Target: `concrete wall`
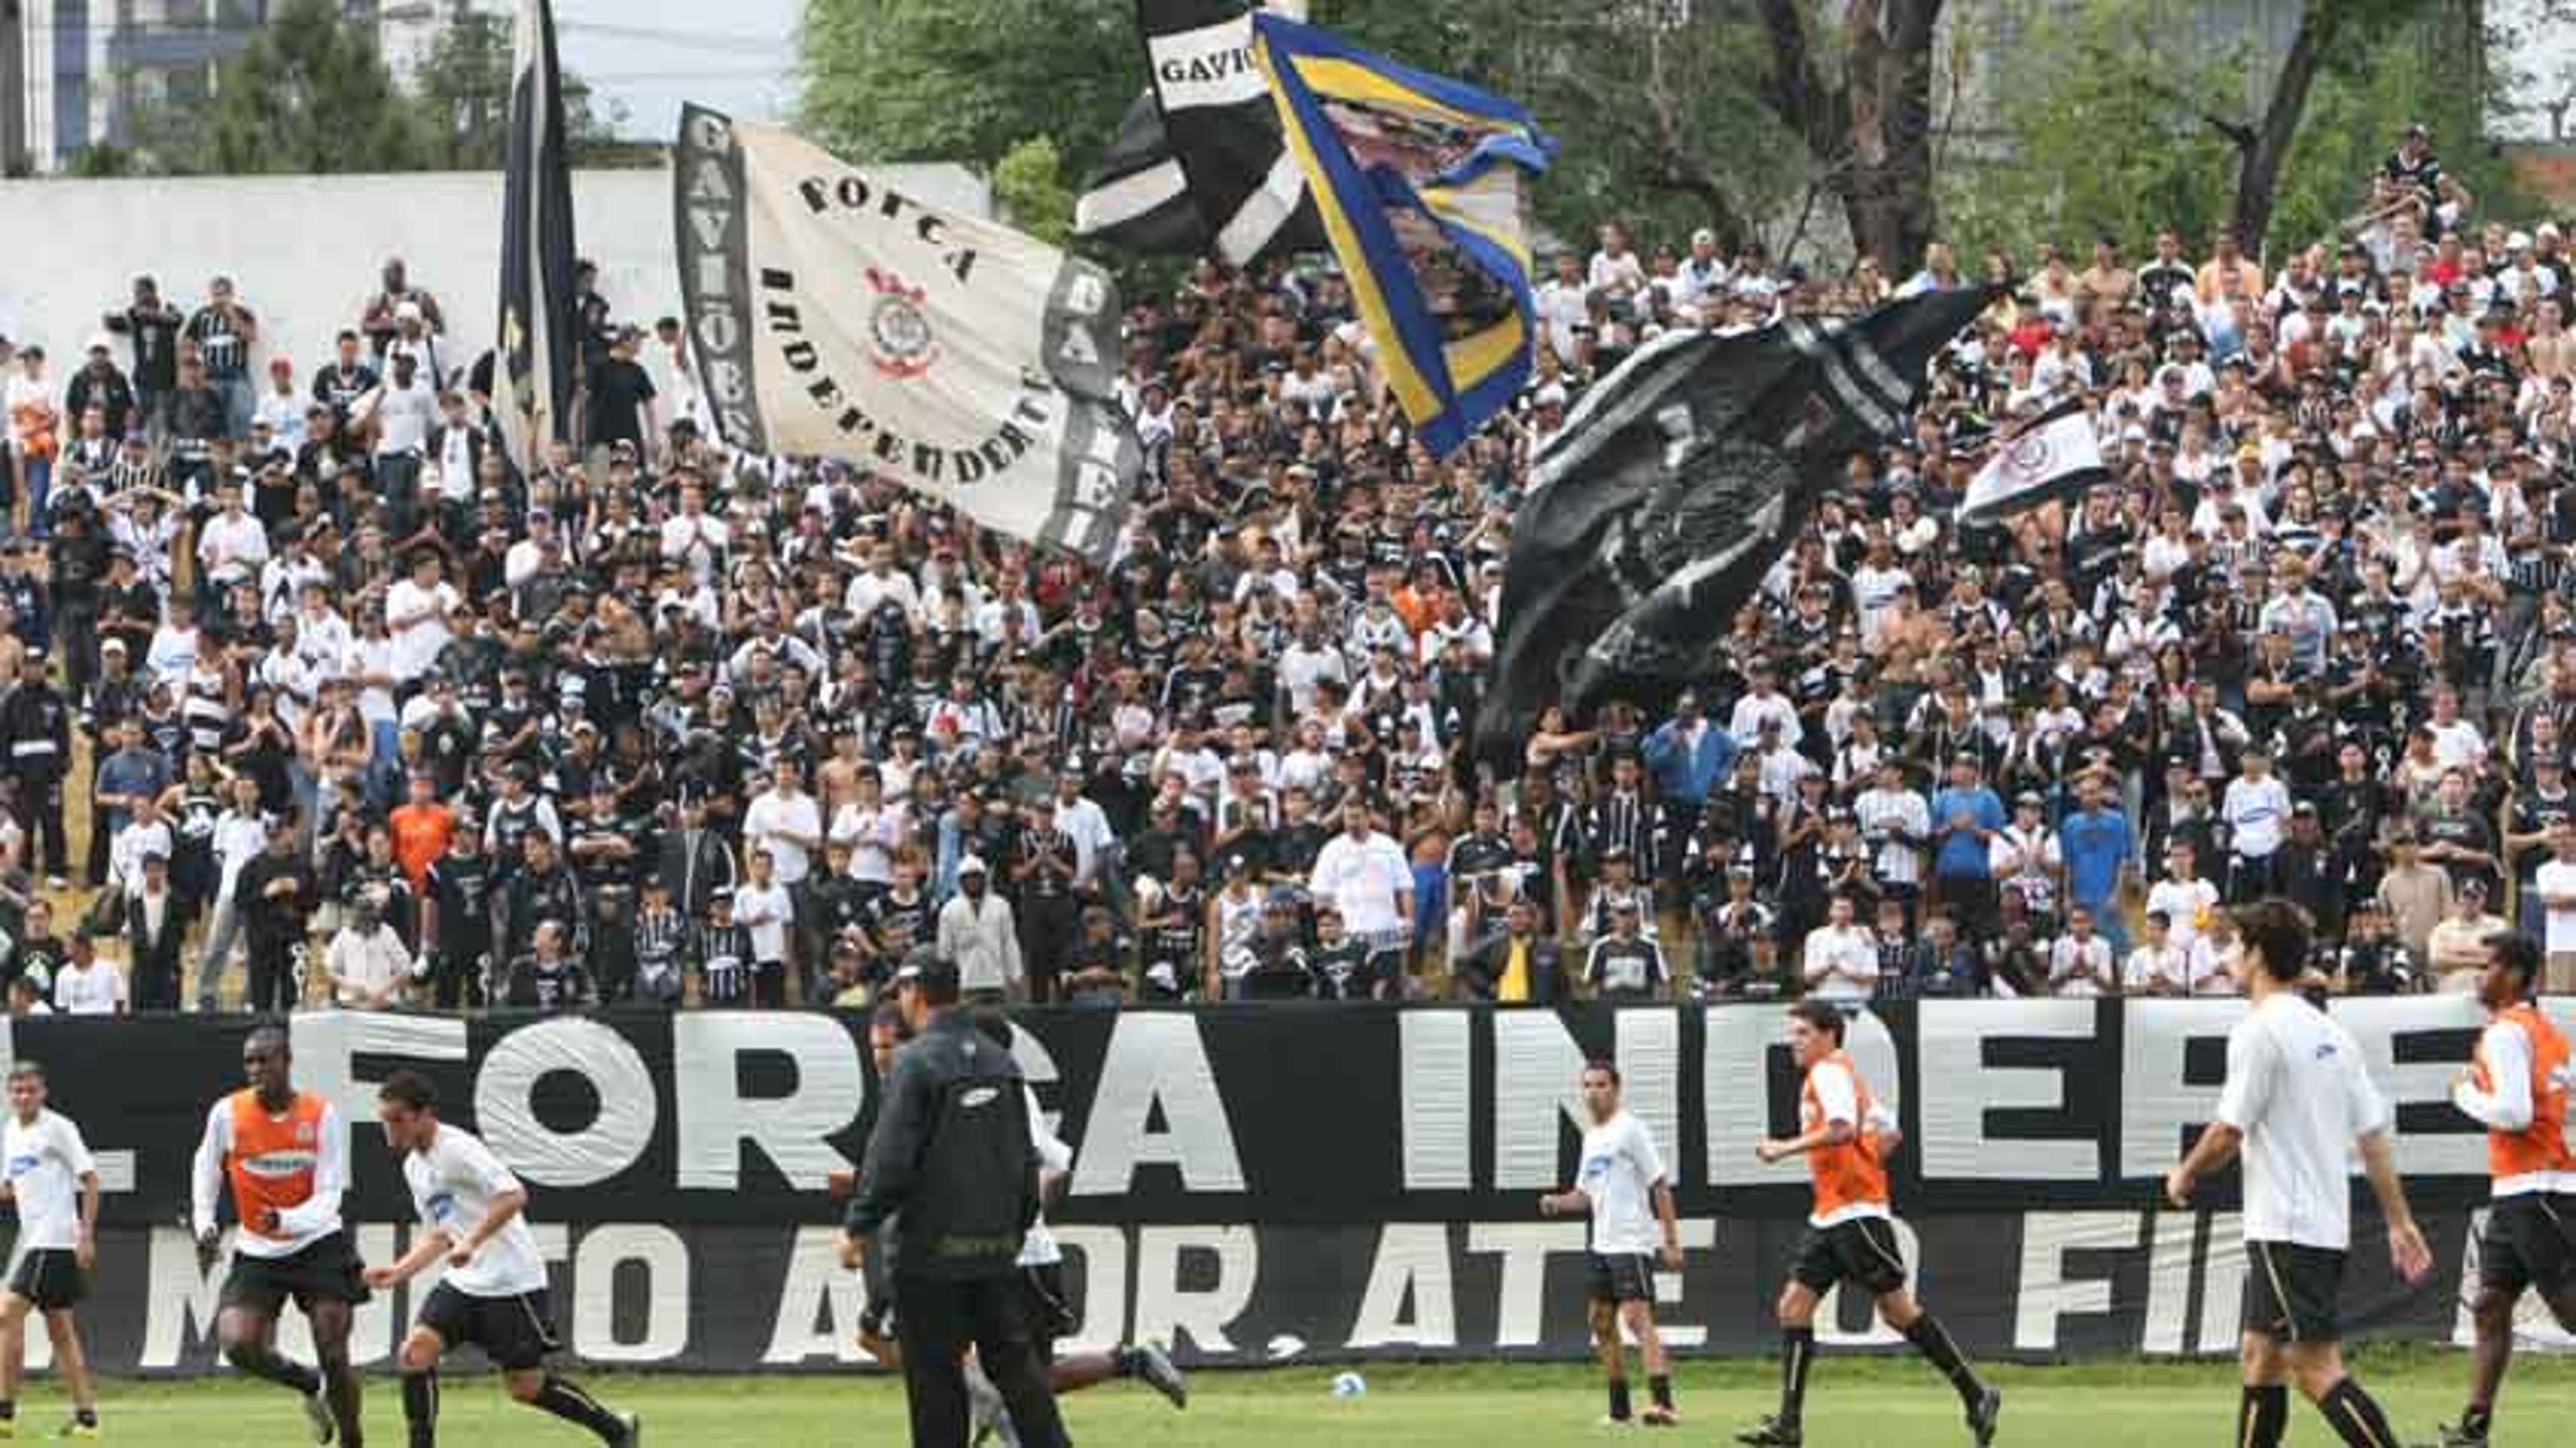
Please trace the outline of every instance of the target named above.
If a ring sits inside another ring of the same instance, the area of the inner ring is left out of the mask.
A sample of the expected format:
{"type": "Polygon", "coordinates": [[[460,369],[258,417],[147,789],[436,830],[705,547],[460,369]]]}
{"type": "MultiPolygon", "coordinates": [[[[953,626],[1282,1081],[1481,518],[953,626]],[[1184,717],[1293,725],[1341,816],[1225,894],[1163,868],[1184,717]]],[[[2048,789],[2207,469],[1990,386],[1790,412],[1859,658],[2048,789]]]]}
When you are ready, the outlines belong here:
{"type": "MultiPolygon", "coordinates": [[[[61,377],[111,305],[122,305],[137,274],[155,275],[164,294],[186,308],[202,302],[209,278],[228,274],[263,326],[258,367],[282,349],[303,376],[328,357],[333,334],[355,323],[387,256],[403,256],[414,281],[437,294],[449,323],[448,355],[460,365],[490,346],[495,319],[503,180],[497,172],[425,174],[0,182],[0,334],[45,345],[61,377]]],[[[668,169],[576,173],[573,184],[580,251],[601,265],[601,289],[619,316],[644,323],[680,308],[672,244],[673,207],[668,169]]],[[[941,165],[880,168],[926,202],[981,217],[991,212],[985,183],[963,168],[941,165]]]]}

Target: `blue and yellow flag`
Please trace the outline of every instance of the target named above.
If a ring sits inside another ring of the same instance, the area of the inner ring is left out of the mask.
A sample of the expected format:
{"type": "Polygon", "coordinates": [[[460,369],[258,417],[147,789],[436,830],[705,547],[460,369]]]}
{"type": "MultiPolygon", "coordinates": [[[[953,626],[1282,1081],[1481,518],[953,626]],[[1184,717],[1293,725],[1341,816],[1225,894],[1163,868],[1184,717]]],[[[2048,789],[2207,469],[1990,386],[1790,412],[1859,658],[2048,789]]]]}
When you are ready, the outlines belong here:
{"type": "Polygon", "coordinates": [[[1289,152],[1299,163],[1397,399],[1426,446],[1437,456],[1453,451],[1513,399],[1528,377],[1534,329],[1527,179],[1545,169],[1556,145],[1521,107],[1500,97],[1363,52],[1320,30],[1262,11],[1254,16],[1254,53],[1269,82],[1289,152]]]}

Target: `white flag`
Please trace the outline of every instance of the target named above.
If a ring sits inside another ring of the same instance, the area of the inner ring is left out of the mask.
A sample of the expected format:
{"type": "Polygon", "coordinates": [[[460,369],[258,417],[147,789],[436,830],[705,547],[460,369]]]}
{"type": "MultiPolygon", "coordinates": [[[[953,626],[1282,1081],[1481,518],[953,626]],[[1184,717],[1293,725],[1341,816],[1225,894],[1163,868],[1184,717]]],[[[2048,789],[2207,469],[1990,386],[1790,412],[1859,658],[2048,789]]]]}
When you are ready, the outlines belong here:
{"type": "Polygon", "coordinates": [[[2079,402],[2039,418],[2001,441],[1995,454],[1972,481],[1959,515],[1962,523],[1992,522],[2052,500],[2068,498],[2107,476],[2092,419],[2079,402]]]}
{"type": "Polygon", "coordinates": [[[1142,458],[1132,425],[1114,400],[1121,314],[1115,285],[1100,268],[992,223],[940,210],[786,132],[687,107],[675,163],[679,257],[688,328],[709,403],[725,440],[754,453],[842,458],[957,508],[981,526],[1104,561],[1119,538],[1142,458]]]}

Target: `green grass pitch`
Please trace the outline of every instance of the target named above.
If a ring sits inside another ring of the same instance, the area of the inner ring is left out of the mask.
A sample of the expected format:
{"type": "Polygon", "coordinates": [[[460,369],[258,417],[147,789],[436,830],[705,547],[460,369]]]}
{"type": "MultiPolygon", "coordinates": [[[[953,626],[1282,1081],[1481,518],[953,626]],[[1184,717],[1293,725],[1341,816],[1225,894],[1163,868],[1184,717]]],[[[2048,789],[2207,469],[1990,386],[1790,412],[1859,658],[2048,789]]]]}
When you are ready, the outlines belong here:
{"type": "MultiPolygon", "coordinates": [[[[1194,1374],[1191,1408],[1178,1414],[1135,1384],[1112,1384],[1067,1399],[1068,1424],[1085,1448],[1250,1448],[1284,1444],[1366,1448],[1476,1448],[1592,1442],[1629,1435],[1596,1426],[1604,1408],[1596,1374],[1568,1366],[1363,1367],[1370,1390],[1359,1399],[1332,1399],[1327,1370],[1194,1374]]],[[[613,1408],[643,1412],[652,1448],[785,1448],[906,1443],[899,1384],[880,1376],[704,1379],[600,1376],[591,1385],[613,1408]]],[[[2229,1441],[2237,1401],[2231,1365],[2084,1365],[1996,1370],[2008,1402],[1998,1443],[2067,1448],[2157,1448],[2229,1441]]],[[[1807,1440],[1818,1448],[1926,1448],[1967,1443],[1954,1398],[1917,1362],[1824,1357],[1814,1370],[1807,1440]]],[[[309,1441],[298,1407],[280,1392],[229,1381],[203,1384],[108,1384],[102,1400],[107,1442],[138,1448],[280,1448],[309,1441]]],[[[1648,1441],[1717,1445],[1770,1406],[1775,1371],[1767,1361],[1681,1362],[1676,1387],[1685,1424],[1678,1434],[1640,1434],[1648,1441]]],[[[2427,1442],[2460,1405],[2465,1361],[2459,1354],[2411,1351],[2370,1353],[2356,1364],[2408,1442],[2427,1442]]],[[[587,1435],[502,1400],[496,1380],[484,1375],[455,1375],[445,1385],[441,1442],[479,1448],[580,1448],[587,1435]]],[[[2496,1441],[2508,1445],[2563,1443],[2576,1416],[2576,1362],[2524,1355],[2506,1389],[2496,1441]]],[[[20,1406],[20,1441],[49,1435],[68,1415],[55,1384],[32,1383],[20,1406]]],[[[391,1379],[371,1378],[367,1408],[370,1444],[404,1442],[398,1394],[391,1379]]],[[[2332,1443],[2332,1435],[2303,1405],[2293,1412],[2291,1442],[2332,1443]]]]}

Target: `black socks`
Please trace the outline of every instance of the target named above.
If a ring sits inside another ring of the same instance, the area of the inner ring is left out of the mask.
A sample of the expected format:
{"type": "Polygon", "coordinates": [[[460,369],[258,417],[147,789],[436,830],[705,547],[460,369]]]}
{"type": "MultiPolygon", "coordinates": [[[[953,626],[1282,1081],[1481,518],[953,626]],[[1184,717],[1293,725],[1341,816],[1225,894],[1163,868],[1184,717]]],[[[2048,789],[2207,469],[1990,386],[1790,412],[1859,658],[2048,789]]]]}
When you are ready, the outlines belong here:
{"type": "Polygon", "coordinates": [[[2279,1448],[2285,1434],[2288,1415],[2288,1388],[2284,1385],[2246,1386],[2242,1390],[2237,1441],[2244,1448],[2279,1448]]]}
{"type": "Polygon", "coordinates": [[[2319,1409],[2345,1442],[2353,1448],[2401,1448],[2400,1442],[2377,1403],[2353,1380],[2348,1377],[2340,1381],[2318,1401],[2319,1409]]]}
{"type": "Polygon", "coordinates": [[[1815,1352],[1815,1334],[1811,1327],[1784,1328],[1783,1345],[1781,1406],[1777,1418],[1786,1425],[1801,1422],[1808,1374],[1815,1352]]]}
{"type": "Polygon", "coordinates": [[[1631,1419],[1631,1405],[1629,1385],[1624,1377],[1610,1379],[1607,1386],[1609,1415],[1611,1421],[1624,1423],[1631,1419]]]}
{"type": "Polygon", "coordinates": [[[1649,1377],[1650,1396],[1655,1406],[1669,1412],[1673,1407],[1671,1380],[1669,1374],[1656,1374],[1649,1377]]]}
{"type": "Polygon", "coordinates": [[[548,1375],[531,1405],[541,1410],[587,1428],[605,1442],[615,1443],[624,1432],[625,1423],[595,1401],[579,1386],[564,1378],[548,1375]]]}
{"type": "Polygon", "coordinates": [[[231,1359],[237,1368],[257,1378],[292,1390],[308,1397],[321,1391],[323,1384],[319,1373],[265,1349],[244,1349],[236,1352],[231,1359]]]}
{"type": "Polygon", "coordinates": [[[409,1448],[432,1448],[435,1443],[439,1393],[435,1371],[403,1374],[401,1381],[402,1399],[408,1431],[409,1448]]]}
{"type": "Polygon", "coordinates": [[[1930,1313],[1925,1312],[1903,1331],[1905,1338],[1949,1380],[1964,1402],[1973,1409],[1983,1391],[1982,1384],[1944,1328],[1930,1313]]]}

